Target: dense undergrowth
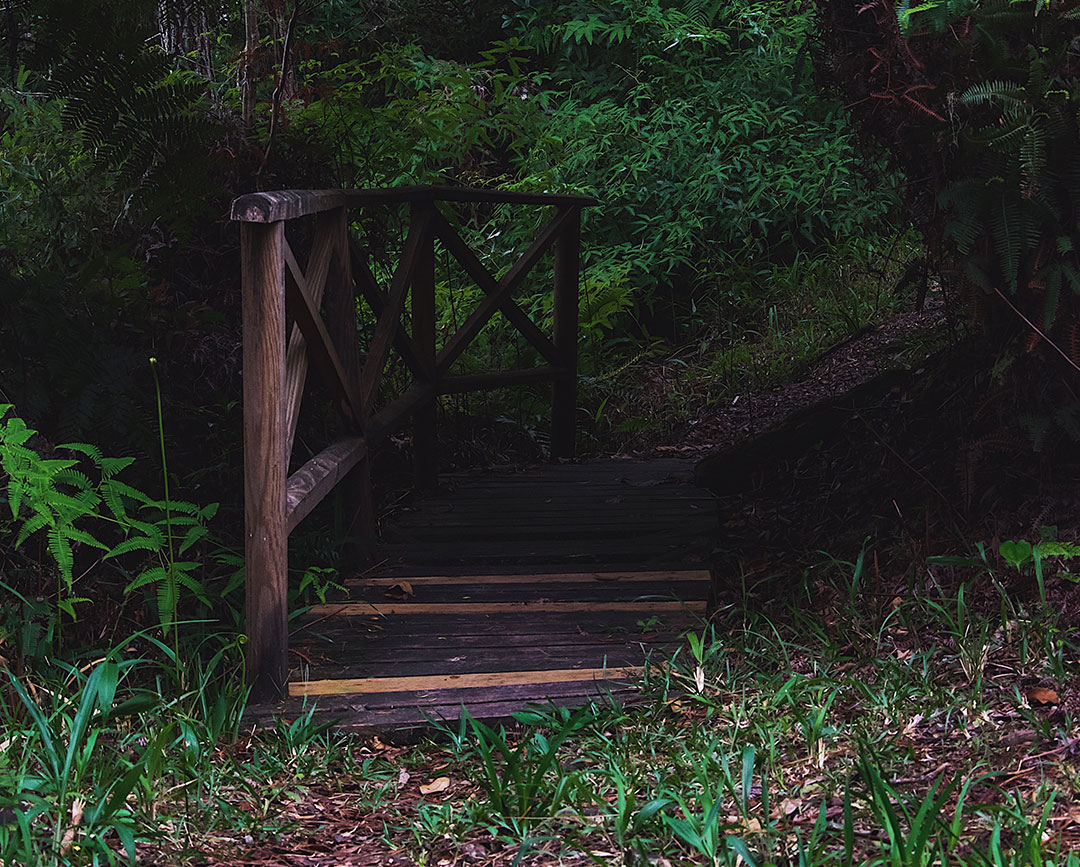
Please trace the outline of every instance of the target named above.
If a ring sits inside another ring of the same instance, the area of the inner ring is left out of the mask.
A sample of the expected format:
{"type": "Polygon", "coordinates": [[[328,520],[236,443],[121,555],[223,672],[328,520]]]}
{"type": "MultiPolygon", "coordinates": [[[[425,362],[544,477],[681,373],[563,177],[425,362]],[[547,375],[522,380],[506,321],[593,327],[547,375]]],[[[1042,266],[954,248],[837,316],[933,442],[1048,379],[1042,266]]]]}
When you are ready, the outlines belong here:
{"type": "Polygon", "coordinates": [[[1070,620],[1060,612],[1076,608],[1076,577],[1066,569],[1077,547],[1043,541],[1003,543],[999,554],[981,546],[970,556],[935,557],[892,579],[877,572],[872,549],[851,564],[828,560],[800,576],[790,576],[788,599],[726,607],[692,633],[674,657],[651,659],[637,699],[621,709],[599,701],[578,711],[544,708],[521,712],[508,730],[465,719],[440,726],[441,736],[408,748],[327,731],[308,714],[253,732],[239,725],[243,702],[231,639],[213,636],[185,649],[182,667],[168,646],[144,633],[81,660],[11,680],[14,702],[5,703],[0,848],[5,863],[110,863],[138,853],[140,863],[247,863],[290,854],[313,863],[454,863],[523,864],[1074,865],[1077,840],[1075,753],[1080,687],[1070,620]]]}

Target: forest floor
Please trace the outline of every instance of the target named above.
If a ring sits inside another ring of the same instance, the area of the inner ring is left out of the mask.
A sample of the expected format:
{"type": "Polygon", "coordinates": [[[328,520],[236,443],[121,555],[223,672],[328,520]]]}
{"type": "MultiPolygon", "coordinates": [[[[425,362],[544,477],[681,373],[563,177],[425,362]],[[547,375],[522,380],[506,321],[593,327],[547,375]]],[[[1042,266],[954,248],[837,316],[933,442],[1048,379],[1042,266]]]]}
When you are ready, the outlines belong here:
{"type": "MultiPolygon", "coordinates": [[[[324,732],[303,717],[244,737],[227,758],[233,775],[249,776],[245,785],[225,781],[215,793],[224,815],[246,815],[247,825],[184,836],[181,819],[141,855],[146,864],[297,865],[636,865],[731,864],[1080,865],[1080,677],[1074,631],[1080,607],[1077,578],[1068,571],[1078,498],[1071,483],[1048,487],[1026,469],[1014,471],[980,456],[974,468],[957,463],[952,413],[956,392],[941,370],[950,357],[913,357],[946,322],[940,308],[900,316],[825,351],[795,382],[705,406],[676,430],[638,440],[626,449],[641,454],[729,455],[754,465],[732,482],[728,464],[713,465],[723,527],[714,571],[728,579],[715,614],[673,659],[655,661],[640,686],[640,698],[624,707],[596,705],[573,717],[551,709],[522,717],[503,732],[465,724],[415,746],[324,732]],[[972,487],[988,474],[1010,484],[972,487]]],[[[679,371],[660,366],[653,379],[658,391],[679,371]]]]}

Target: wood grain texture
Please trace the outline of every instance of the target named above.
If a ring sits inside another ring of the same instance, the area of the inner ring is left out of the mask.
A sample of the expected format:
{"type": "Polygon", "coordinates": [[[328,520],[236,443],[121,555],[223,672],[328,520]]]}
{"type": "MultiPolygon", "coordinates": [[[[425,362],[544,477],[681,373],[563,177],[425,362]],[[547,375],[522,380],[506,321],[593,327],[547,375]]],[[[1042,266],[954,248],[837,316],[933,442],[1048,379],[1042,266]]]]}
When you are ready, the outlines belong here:
{"type": "Polygon", "coordinates": [[[706,608],[705,600],[693,600],[688,602],[667,601],[573,602],[521,602],[437,603],[433,604],[404,602],[396,603],[344,602],[312,606],[308,613],[312,616],[371,616],[449,614],[522,614],[536,612],[567,613],[574,612],[628,612],[644,615],[657,613],[687,611],[704,612],[706,608]]]}
{"type": "MultiPolygon", "coordinates": [[[[607,572],[601,571],[569,573],[468,575],[435,575],[410,577],[407,581],[416,586],[434,585],[449,586],[465,584],[520,584],[532,586],[540,586],[550,583],[586,583],[617,584],[664,581],[694,581],[707,583],[711,580],[709,570],[661,570],[634,572],[607,572]]],[[[350,582],[350,586],[365,587],[389,587],[403,580],[395,577],[366,577],[350,582]]]]}
{"type": "Polygon", "coordinates": [[[244,465],[245,477],[246,657],[247,676],[255,701],[274,697],[282,691],[287,677],[288,632],[287,625],[287,560],[285,516],[286,429],[283,393],[285,383],[284,226],[280,222],[267,225],[244,224],[241,233],[242,304],[243,334],[244,465]]]}
{"type": "Polygon", "coordinates": [[[289,274],[294,278],[286,283],[286,307],[303,337],[307,357],[315,361],[323,376],[324,384],[331,393],[341,401],[343,413],[354,428],[358,428],[362,416],[360,399],[355,387],[355,376],[348,371],[339,356],[337,349],[318,310],[318,304],[307,291],[306,283],[292,252],[286,243],[285,254],[289,274]]]}
{"type": "MultiPolygon", "coordinates": [[[[304,285],[308,296],[316,308],[321,303],[335,246],[335,218],[329,215],[322,215],[317,222],[313,243],[306,271],[302,275],[294,257],[292,265],[288,266],[293,278],[304,285]]],[[[293,443],[309,362],[305,339],[299,326],[294,324],[290,333],[286,355],[286,377],[284,398],[286,418],[286,453],[291,455],[293,443]]],[[[286,242],[285,253],[287,258],[293,255],[286,242]]]]}
{"type": "Polygon", "coordinates": [[[439,185],[427,185],[350,191],[342,190],[287,190],[246,194],[235,199],[231,205],[230,216],[233,221],[267,223],[292,219],[341,207],[362,207],[367,205],[422,201],[474,202],[585,207],[597,204],[597,200],[589,197],[560,194],[528,193],[439,185]]]}
{"type": "Polygon", "coordinates": [[[286,532],[290,533],[349,472],[368,456],[367,444],[362,437],[350,437],[332,445],[309,460],[287,479],[284,509],[286,532]]]}
{"type": "MultiPolygon", "coordinates": [[[[429,233],[417,250],[411,295],[412,341],[420,368],[416,375],[418,380],[434,387],[436,383],[436,329],[437,317],[435,293],[435,234],[429,233]]],[[[437,488],[438,478],[437,391],[433,388],[431,396],[418,403],[413,413],[413,465],[415,490],[428,491],[437,488]]],[[[413,204],[413,221],[430,224],[437,215],[433,204],[413,204]]]]}
{"type": "Polygon", "coordinates": [[[455,675],[433,675],[390,678],[364,678],[291,682],[289,688],[289,696],[348,695],[360,696],[377,693],[414,692],[452,688],[487,688],[513,685],[575,682],[592,683],[596,681],[616,680],[639,677],[642,671],[642,667],[619,667],[607,669],[568,669],[537,671],[513,671],[455,675]]]}
{"type": "Polygon", "coordinates": [[[366,411],[370,413],[390,350],[393,344],[404,308],[407,292],[411,284],[421,250],[430,243],[430,208],[420,210],[414,214],[399,262],[392,279],[385,306],[379,318],[367,352],[360,380],[360,398],[366,411]]]}

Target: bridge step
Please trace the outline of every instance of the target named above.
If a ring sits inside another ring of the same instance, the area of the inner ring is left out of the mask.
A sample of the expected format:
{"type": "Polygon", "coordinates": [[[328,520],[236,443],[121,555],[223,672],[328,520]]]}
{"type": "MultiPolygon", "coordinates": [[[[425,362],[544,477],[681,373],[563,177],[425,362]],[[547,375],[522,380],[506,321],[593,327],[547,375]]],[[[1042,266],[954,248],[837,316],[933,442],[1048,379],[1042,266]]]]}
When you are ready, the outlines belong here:
{"type": "Polygon", "coordinates": [[[685,631],[702,627],[711,585],[705,564],[714,539],[715,514],[709,497],[691,486],[689,461],[613,461],[537,468],[527,473],[454,478],[450,493],[424,500],[397,516],[392,534],[408,543],[384,545],[378,574],[346,581],[350,599],[312,607],[294,629],[287,711],[295,714],[314,701],[319,713],[349,728],[408,736],[439,720],[456,721],[464,704],[476,718],[500,719],[530,704],[578,705],[591,700],[633,701],[648,657],[676,650],[685,631]]]}

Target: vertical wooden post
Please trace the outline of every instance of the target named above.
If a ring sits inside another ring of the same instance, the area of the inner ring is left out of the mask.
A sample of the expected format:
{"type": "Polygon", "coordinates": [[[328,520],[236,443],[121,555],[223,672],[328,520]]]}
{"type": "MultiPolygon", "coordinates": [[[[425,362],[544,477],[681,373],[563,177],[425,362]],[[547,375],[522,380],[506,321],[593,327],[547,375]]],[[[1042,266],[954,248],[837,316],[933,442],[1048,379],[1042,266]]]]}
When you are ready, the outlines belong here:
{"type": "Polygon", "coordinates": [[[287,467],[284,395],[285,375],[285,308],[284,222],[241,224],[242,272],[244,457],[245,486],[246,648],[246,671],[253,701],[278,699],[286,685],[288,668],[287,587],[287,536],[285,524],[285,486],[287,467]]]}
{"type": "MultiPolygon", "coordinates": [[[[338,208],[320,215],[316,230],[332,233],[335,239],[335,249],[328,273],[324,301],[328,331],[347,375],[356,392],[361,366],[357,329],[356,295],[353,288],[348,237],[348,216],[345,208],[338,208]]],[[[376,530],[374,501],[370,475],[370,458],[366,455],[345,478],[340,489],[344,514],[343,528],[344,540],[343,561],[347,567],[360,568],[370,566],[373,561],[376,530]]],[[[358,419],[354,433],[360,432],[358,419]]]]}
{"type": "Polygon", "coordinates": [[[553,385],[552,407],[551,458],[571,458],[575,451],[575,432],[577,404],[577,350],[580,250],[580,207],[573,207],[574,212],[566,222],[555,244],[555,281],[553,301],[553,343],[561,359],[562,375],[553,385]]]}
{"type": "MultiPolygon", "coordinates": [[[[436,326],[434,233],[420,245],[411,288],[412,336],[418,359],[424,370],[423,379],[430,384],[436,380],[436,326]]],[[[415,486],[421,490],[430,490],[437,487],[438,463],[437,398],[433,396],[419,405],[414,415],[413,434],[415,486]]],[[[414,221],[419,218],[423,209],[435,207],[431,200],[414,203],[411,217],[414,221]]]]}

